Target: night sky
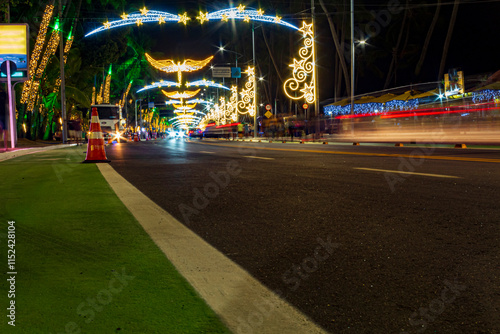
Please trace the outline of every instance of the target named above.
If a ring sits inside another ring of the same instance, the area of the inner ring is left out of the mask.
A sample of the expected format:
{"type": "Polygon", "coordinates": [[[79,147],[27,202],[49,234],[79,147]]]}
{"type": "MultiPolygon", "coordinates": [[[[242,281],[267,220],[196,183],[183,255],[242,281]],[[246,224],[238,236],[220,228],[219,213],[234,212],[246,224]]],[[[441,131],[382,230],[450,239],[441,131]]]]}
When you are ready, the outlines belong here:
{"type": "MultiPolygon", "coordinates": [[[[500,53],[497,38],[500,26],[498,18],[500,11],[500,1],[461,1],[444,72],[453,67],[463,70],[466,77],[490,74],[500,69],[499,60],[500,53]]],[[[217,22],[201,25],[193,23],[194,17],[199,10],[213,11],[228,7],[228,3],[223,3],[187,1],[182,3],[175,1],[149,1],[145,3],[147,8],[165,11],[175,14],[186,11],[193,17],[189,26],[166,24],[160,27],[154,24],[146,24],[141,27],[143,33],[158,36],[151,48],[151,53],[160,52],[171,57],[187,57],[202,59],[217,52],[217,47],[228,33],[228,25],[217,22]]],[[[452,1],[443,1],[439,20],[432,37],[421,75],[417,77],[413,74],[427,30],[436,8],[431,1],[425,2],[410,1],[409,5],[413,8],[411,20],[412,26],[408,34],[408,50],[416,60],[408,65],[402,63],[397,73],[397,83],[392,82],[390,87],[442,80],[438,77],[439,65],[453,5],[452,1]],[[426,11],[421,10],[426,3],[426,11]]],[[[389,24],[378,31],[376,35],[369,39],[367,45],[356,60],[357,75],[356,94],[382,90],[391,59],[388,41],[400,28],[403,11],[391,15],[389,24]]],[[[317,36],[317,46],[321,100],[333,97],[334,55],[335,51],[329,28],[321,7],[316,3],[316,10],[318,19],[317,36]]],[[[366,13],[371,11],[376,14],[401,6],[405,2],[396,0],[378,1],[355,2],[356,15],[361,22],[356,22],[356,28],[362,30],[375,19],[366,13]]],[[[239,21],[233,28],[233,34],[248,34],[248,24],[239,21]]],[[[283,13],[283,18],[299,26],[303,15],[283,13]]],[[[115,19],[120,13],[108,12],[109,19],[115,19]]],[[[250,36],[237,36],[247,42],[250,36]]],[[[248,7],[258,7],[249,2],[244,3],[248,7]]],[[[287,6],[281,1],[277,1],[277,6],[287,6]]],[[[274,11],[266,10],[266,15],[273,15],[274,11]]],[[[225,60],[216,56],[215,61],[220,62],[225,60]]],[[[243,46],[231,46],[241,50],[243,46]]],[[[260,34],[256,33],[256,38],[262,38],[260,34]]],[[[124,11],[132,11],[133,6],[124,11]]],[[[251,59],[247,51],[246,58],[251,59]]]]}

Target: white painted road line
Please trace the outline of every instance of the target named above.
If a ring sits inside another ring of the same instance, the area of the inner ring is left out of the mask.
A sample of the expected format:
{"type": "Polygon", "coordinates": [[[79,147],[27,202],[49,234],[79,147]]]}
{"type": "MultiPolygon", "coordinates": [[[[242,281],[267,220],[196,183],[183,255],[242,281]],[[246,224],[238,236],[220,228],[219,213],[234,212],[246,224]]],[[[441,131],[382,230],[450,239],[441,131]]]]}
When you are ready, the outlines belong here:
{"type": "Polygon", "coordinates": [[[101,173],[120,199],[175,267],[197,291],[228,327],[231,332],[236,333],[282,334],[295,333],[328,334],[300,311],[281,298],[278,290],[272,291],[258,281],[244,269],[234,262],[203,239],[152,201],[115,171],[109,164],[97,164],[101,173]]]}
{"type": "Polygon", "coordinates": [[[457,176],[445,175],[435,174],[423,173],[407,172],[403,171],[385,170],[381,169],[363,168],[359,168],[355,167],[354,169],[372,171],[381,172],[394,173],[403,174],[407,174],[421,176],[437,177],[444,178],[462,178],[457,176]]]}
{"type": "Polygon", "coordinates": [[[200,151],[199,153],[213,154],[216,152],[204,151],[200,151]]]}
{"type": "Polygon", "coordinates": [[[261,157],[253,156],[245,156],[243,157],[257,159],[270,160],[274,160],[274,158],[261,157]]]}

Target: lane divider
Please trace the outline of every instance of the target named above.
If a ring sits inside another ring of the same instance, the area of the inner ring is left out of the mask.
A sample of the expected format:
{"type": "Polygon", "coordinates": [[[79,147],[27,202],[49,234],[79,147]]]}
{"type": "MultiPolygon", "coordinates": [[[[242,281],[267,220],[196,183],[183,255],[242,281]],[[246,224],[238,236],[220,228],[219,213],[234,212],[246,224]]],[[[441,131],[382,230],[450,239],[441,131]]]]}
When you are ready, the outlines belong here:
{"type": "MultiPolygon", "coordinates": [[[[500,163],[500,159],[476,158],[446,156],[419,155],[405,154],[395,154],[375,153],[357,152],[335,151],[309,150],[302,149],[282,148],[271,148],[263,147],[251,146],[252,149],[260,150],[281,151],[312,153],[340,155],[372,156],[385,157],[399,157],[417,159],[443,160],[452,161],[484,162],[493,163],[500,163]]],[[[233,145],[221,144],[210,143],[204,142],[190,142],[193,143],[203,145],[208,145],[225,147],[238,148],[233,145]]]]}
{"type": "Polygon", "coordinates": [[[392,173],[403,174],[407,174],[421,176],[437,177],[442,178],[462,178],[460,177],[448,175],[434,174],[424,173],[410,172],[400,171],[390,170],[376,169],[370,168],[354,167],[353,169],[370,171],[379,172],[392,173]]]}

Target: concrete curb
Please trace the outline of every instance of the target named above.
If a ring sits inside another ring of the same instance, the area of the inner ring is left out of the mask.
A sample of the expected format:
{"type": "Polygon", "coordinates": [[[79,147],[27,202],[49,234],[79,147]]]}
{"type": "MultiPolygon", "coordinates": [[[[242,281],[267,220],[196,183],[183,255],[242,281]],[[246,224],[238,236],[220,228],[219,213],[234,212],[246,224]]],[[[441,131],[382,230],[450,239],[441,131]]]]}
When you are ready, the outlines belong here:
{"type": "Polygon", "coordinates": [[[219,316],[233,333],[260,333],[264,334],[307,333],[327,333],[303,314],[260,283],[242,268],[217,250],[157,205],[115,171],[110,165],[99,163],[98,167],[104,177],[117,195],[175,267],[198,292],[207,303],[219,316]]]}
{"type": "Polygon", "coordinates": [[[11,159],[17,157],[29,154],[44,152],[44,151],[69,147],[76,146],[76,144],[57,144],[53,146],[48,146],[32,148],[27,148],[17,149],[13,151],[9,151],[0,153],[0,161],[3,161],[11,159]]]}

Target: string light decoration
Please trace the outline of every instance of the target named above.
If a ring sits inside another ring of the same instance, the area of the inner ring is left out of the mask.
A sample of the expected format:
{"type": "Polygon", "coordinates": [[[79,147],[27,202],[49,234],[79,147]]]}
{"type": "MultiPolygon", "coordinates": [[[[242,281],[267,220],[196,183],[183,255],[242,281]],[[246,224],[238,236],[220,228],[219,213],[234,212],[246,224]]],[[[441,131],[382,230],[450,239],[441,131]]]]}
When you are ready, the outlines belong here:
{"type": "Polygon", "coordinates": [[[149,63],[154,67],[164,72],[169,73],[178,73],[178,82],[181,83],[182,77],[182,72],[191,72],[199,70],[206,66],[213,58],[212,56],[200,61],[188,59],[185,60],[181,63],[179,60],[176,64],[173,59],[161,60],[156,60],[151,57],[147,52],[145,55],[149,63]]]}
{"type": "Polygon", "coordinates": [[[217,88],[228,90],[230,90],[230,88],[218,83],[213,82],[215,81],[209,81],[205,79],[201,79],[203,80],[199,80],[192,82],[187,82],[186,85],[187,87],[196,86],[201,86],[217,88]]]}
{"type": "Polygon", "coordinates": [[[94,105],[96,104],[96,95],[95,97],[96,92],[95,85],[92,90],[92,95],[91,104],[94,105]]]}
{"type": "Polygon", "coordinates": [[[195,96],[199,93],[201,89],[199,89],[195,91],[187,91],[181,92],[177,91],[173,92],[167,92],[163,90],[161,90],[163,94],[169,98],[176,99],[184,99],[191,98],[195,96]]]}
{"type": "Polygon", "coordinates": [[[232,93],[228,103],[227,102],[226,111],[226,117],[234,122],[237,121],[238,117],[238,95],[237,86],[233,85],[231,88],[232,93]]]}
{"type": "Polygon", "coordinates": [[[129,93],[131,86],[131,85],[133,81],[130,81],[129,85],[128,85],[126,90],[123,95],[121,102],[119,104],[121,107],[122,108],[125,106],[126,98],[129,93]]]}
{"type": "Polygon", "coordinates": [[[248,80],[245,84],[245,88],[240,92],[241,96],[241,100],[237,104],[237,109],[240,114],[248,113],[250,116],[254,116],[256,111],[256,101],[255,97],[256,95],[255,74],[255,70],[253,67],[249,67],[245,72],[248,76],[248,80]]]}
{"type": "Polygon", "coordinates": [[[305,99],[306,103],[313,103],[316,99],[315,79],[316,73],[314,61],[314,39],[313,24],[307,24],[303,21],[303,26],[300,30],[304,36],[304,46],[299,51],[300,60],[293,59],[293,64],[288,65],[294,69],[292,73],[293,77],[288,79],[284,82],[284,90],[286,95],[293,100],[305,99]],[[301,92],[298,95],[297,92],[301,92]]]}
{"type": "Polygon", "coordinates": [[[22,92],[21,99],[21,103],[26,103],[32,86],[37,66],[45,40],[48,26],[50,22],[52,15],[54,7],[53,5],[47,5],[44,12],[35,44],[30,58],[29,75],[30,80],[25,81],[22,92]]]}
{"type": "Polygon", "coordinates": [[[35,76],[37,80],[41,79],[42,76],[45,70],[45,68],[50,58],[55,52],[59,43],[60,38],[59,33],[59,31],[54,29],[52,32],[51,36],[48,43],[41,61],[36,71],[36,76],[35,76]]]}
{"type": "Polygon", "coordinates": [[[187,23],[190,19],[187,15],[186,11],[185,13],[181,15],[181,14],[178,15],[179,19],[178,18],[178,23],[184,23],[182,24],[187,25],[187,23]]]}
{"type": "Polygon", "coordinates": [[[142,92],[148,90],[156,88],[167,87],[179,87],[182,85],[179,83],[171,81],[166,81],[162,80],[158,82],[154,82],[150,85],[145,86],[137,91],[136,93],[142,92]]]}
{"type": "Polygon", "coordinates": [[[218,119],[217,118],[218,123],[220,123],[225,124],[226,120],[226,112],[227,114],[226,108],[226,104],[225,97],[220,97],[219,101],[218,115],[217,113],[218,119]]]}
{"type": "Polygon", "coordinates": [[[104,94],[103,99],[103,103],[108,104],[110,100],[110,90],[111,78],[112,70],[111,72],[112,66],[111,64],[107,75],[105,81],[104,94]]]}
{"type": "Polygon", "coordinates": [[[166,103],[164,104],[168,105],[179,104],[183,102],[179,100],[169,100],[164,102],[166,103]]]}
{"type": "Polygon", "coordinates": [[[211,13],[207,14],[207,20],[220,20],[227,23],[229,19],[238,20],[242,20],[246,22],[256,21],[261,22],[271,23],[280,25],[285,26],[294,30],[300,30],[297,26],[282,20],[282,18],[276,15],[277,16],[264,15],[264,11],[262,9],[254,10],[246,10],[244,6],[240,5],[240,6],[221,10],[211,13]]]}
{"type": "Polygon", "coordinates": [[[32,112],[34,108],[35,104],[36,99],[37,101],[39,87],[40,85],[40,81],[34,81],[32,85],[31,91],[31,95],[28,100],[28,104],[27,109],[29,112],[32,112]]]}
{"type": "MultiPolygon", "coordinates": [[[[66,64],[68,55],[72,45],[72,43],[74,39],[70,31],[66,44],[64,48],[63,55],[64,64],[66,64]]],[[[55,93],[59,91],[60,86],[61,82],[61,78],[59,75],[59,77],[56,81],[53,92],[55,93]]]]}
{"type": "Polygon", "coordinates": [[[103,101],[103,90],[105,85],[103,82],[100,87],[99,93],[96,98],[96,100],[97,104],[101,104],[103,101]]]}
{"type": "Polygon", "coordinates": [[[500,90],[486,89],[487,90],[476,91],[478,92],[473,92],[472,99],[474,103],[478,103],[482,102],[493,101],[497,100],[500,96],[500,90]]]}
{"type": "MultiPolygon", "coordinates": [[[[264,15],[264,11],[261,9],[256,10],[252,9],[244,9],[246,6],[240,5],[237,7],[233,7],[210,13],[200,11],[196,19],[202,24],[211,20],[220,20],[227,23],[229,19],[236,20],[242,20],[248,22],[255,21],[260,22],[271,23],[285,26],[294,30],[300,30],[297,26],[283,20],[277,14],[276,16],[264,15]]],[[[144,23],[159,23],[172,22],[186,24],[189,19],[186,13],[175,15],[167,12],[148,10],[144,8],[141,12],[134,12],[130,14],[121,14],[121,20],[103,22],[103,26],[93,30],[84,36],[87,37],[106,30],[134,24],[141,25],[144,23]]]]}
{"type": "Polygon", "coordinates": [[[147,10],[145,15],[141,12],[134,12],[130,14],[122,14],[122,19],[104,23],[102,26],[92,31],[84,36],[87,37],[99,32],[128,25],[140,24],[153,22],[161,24],[167,22],[179,22],[179,16],[165,12],[151,10],[147,10]]]}
{"type": "Polygon", "coordinates": [[[201,24],[205,23],[203,22],[208,22],[209,20],[208,16],[209,14],[208,12],[204,13],[201,11],[200,10],[199,14],[200,15],[195,18],[200,21],[201,24]]]}
{"type": "Polygon", "coordinates": [[[192,100],[186,101],[186,103],[195,103],[209,105],[213,105],[214,103],[210,101],[199,99],[196,99],[192,100]]]}
{"type": "Polygon", "coordinates": [[[196,103],[192,104],[184,104],[180,103],[182,104],[173,104],[174,108],[176,108],[176,111],[174,112],[183,112],[194,109],[195,108],[197,104],[196,103]]]}

